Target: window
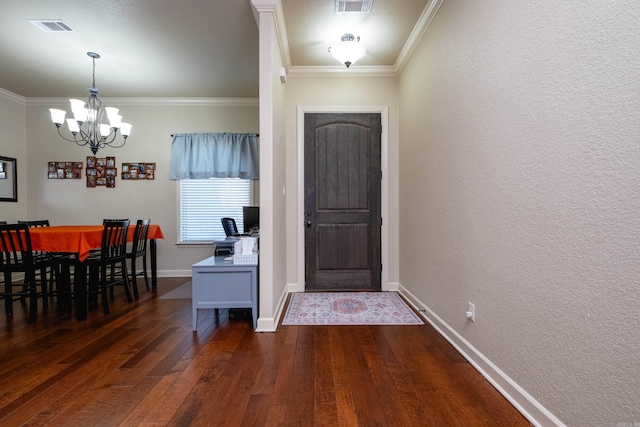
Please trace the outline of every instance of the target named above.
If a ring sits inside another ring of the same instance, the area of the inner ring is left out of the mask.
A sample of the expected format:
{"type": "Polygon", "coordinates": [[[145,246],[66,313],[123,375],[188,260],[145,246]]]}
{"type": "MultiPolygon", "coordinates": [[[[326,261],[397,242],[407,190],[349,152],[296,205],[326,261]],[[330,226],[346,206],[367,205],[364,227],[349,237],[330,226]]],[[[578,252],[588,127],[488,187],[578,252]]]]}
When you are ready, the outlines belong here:
{"type": "Polygon", "coordinates": [[[243,206],[251,205],[251,181],[246,179],[222,178],[214,178],[201,180],[180,180],[180,230],[179,234],[181,243],[188,243],[209,242],[226,238],[221,222],[222,217],[231,217],[235,219],[239,230],[243,230],[243,206]]]}

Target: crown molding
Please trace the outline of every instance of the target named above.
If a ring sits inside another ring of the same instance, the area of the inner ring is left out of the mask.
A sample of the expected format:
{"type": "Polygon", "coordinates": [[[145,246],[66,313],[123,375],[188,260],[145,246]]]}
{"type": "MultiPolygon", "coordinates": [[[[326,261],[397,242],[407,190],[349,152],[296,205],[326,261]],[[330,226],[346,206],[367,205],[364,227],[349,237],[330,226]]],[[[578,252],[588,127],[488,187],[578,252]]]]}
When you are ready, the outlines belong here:
{"type": "Polygon", "coordinates": [[[412,31],[397,59],[395,67],[399,75],[432,21],[444,0],[431,0],[424,9],[416,25],[412,31]]]}
{"type": "Polygon", "coordinates": [[[27,98],[1,88],[0,89],[0,98],[2,98],[6,99],[10,101],[16,102],[20,104],[25,105],[27,104],[27,98]]]}
{"type": "MultiPolygon", "coordinates": [[[[103,97],[102,101],[110,104],[125,105],[154,106],[203,106],[208,107],[212,106],[223,107],[256,107],[260,104],[258,98],[171,98],[149,97],[103,97]]],[[[54,97],[56,98],[26,98],[26,105],[39,105],[68,104],[68,98],[54,97]]]]}
{"type": "MultiPolygon", "coordinates": [[[[291,77],[321,77],[332,76],[355,77],[397,77],[405,66],[408,60],[425,33],[444,0],[430,0],[423,11],[399,55],[394,66],[355,66],[348,68],[341,66],[291,66],[289,57],[288,44],[286,41],[286,32],[284,32],[285,44],[281,42],[281,46],[287,46],[286,54],[287,58],[287,75],[291,77]]],[[[262,2],[267,3],[275,1],[273,0],[252,0],[252,2],[262,2]]],[[[279,0],[275,0],[279,4],[279,0]]],[[[283,34],[279,33],[279,37],[283,34]]]]}
{"type": "MultiPolygon", "coordinates": [[[[287,70],[291,67],[291,61],[288,41],[284,15],[280,0],[251,0],[251,3],[255,11],[259,13],[272,13],[274,16],[275,27],[283,63],[287,70]]],[[[257,16],[255,21],[258,21],[257,16]]]]}
{"type": "Polygon", "coordinates": [[[341,66],[293,66],[289,68],[288,77],[325,77],[329,76],[354,77],[395,77],[399,74],[394,66],[355,66],[348,68],[341,66]]]}

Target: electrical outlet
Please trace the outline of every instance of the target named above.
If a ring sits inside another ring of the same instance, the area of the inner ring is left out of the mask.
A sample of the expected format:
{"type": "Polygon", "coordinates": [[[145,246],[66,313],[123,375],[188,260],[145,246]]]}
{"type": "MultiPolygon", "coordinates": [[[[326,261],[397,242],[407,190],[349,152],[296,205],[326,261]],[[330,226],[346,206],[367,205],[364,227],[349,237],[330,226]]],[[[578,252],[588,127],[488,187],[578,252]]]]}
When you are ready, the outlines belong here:
{"type": "Polygon", "coordinates": [[[472,321],[473,322],[475,322],[475,306],[473,303],[469,302],[468,303],[468,308],[466,312],[466,317],[472,321]]]}

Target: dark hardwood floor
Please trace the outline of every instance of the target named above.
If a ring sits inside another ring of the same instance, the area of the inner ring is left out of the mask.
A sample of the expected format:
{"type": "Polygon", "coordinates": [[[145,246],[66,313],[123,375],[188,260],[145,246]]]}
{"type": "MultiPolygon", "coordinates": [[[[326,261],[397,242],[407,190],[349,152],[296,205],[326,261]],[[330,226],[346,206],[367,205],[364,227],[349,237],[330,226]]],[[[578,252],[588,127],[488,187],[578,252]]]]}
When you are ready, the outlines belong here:
{"type": "Polygon", "coordinates": [[[16,303],[14,318],[8,319],[0,306],[0,426],[325,426],[530,426],[524,418],[430,326],[280,326],[276,333],[253,333],[250,319],[230,319],[228,310],[206,310],[201,314],[197,335],[191,331],[191,299],[161,299],[157,297],[189,280],[184,278],[159,278],[159,293],[147,293],[141,285],[141,300],[127,305],[124,295],[116,293],[109,316],[103,315],[101,306],[91,309],[87,321],[60,320],[52,304],[45,313],[40,305],[36,324],[28,325],[25,308],[16,303]]]}

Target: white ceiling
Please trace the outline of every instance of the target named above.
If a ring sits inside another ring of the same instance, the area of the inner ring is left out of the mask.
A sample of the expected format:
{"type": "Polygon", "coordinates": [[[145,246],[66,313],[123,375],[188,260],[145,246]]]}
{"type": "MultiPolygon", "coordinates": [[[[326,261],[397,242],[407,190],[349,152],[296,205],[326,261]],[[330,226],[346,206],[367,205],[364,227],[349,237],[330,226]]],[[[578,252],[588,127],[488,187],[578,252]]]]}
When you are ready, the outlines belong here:
{"type": "MultiPolygon", "coordinates": [[[[254,14],[249,0],[0,0],[0,88],[25,97],[86,97],[91,83],[92,60],[85,53],[91,51],[99,53],[102,57],[96,61],[96,85],[104,97],[258,97],[258,30],[254,14]],[[74,29],[75,33],[46,33],[29,23],[26,19],[61,19],[74,29]]],[[[397,68],[399,60],[424,23],[424,12],[432,0],[374,0],[371,13],[334,13],[335,0],[281,0],[289,50],[286,60],[290,72],[313,70],[317,73],[376,71],[397,68]],[[348,32],[360,37],[367,48],[367,55],[348,70],[329,56],[328,47],[338,42],[341,35],[348,32]]]]}

